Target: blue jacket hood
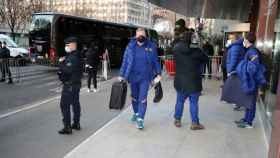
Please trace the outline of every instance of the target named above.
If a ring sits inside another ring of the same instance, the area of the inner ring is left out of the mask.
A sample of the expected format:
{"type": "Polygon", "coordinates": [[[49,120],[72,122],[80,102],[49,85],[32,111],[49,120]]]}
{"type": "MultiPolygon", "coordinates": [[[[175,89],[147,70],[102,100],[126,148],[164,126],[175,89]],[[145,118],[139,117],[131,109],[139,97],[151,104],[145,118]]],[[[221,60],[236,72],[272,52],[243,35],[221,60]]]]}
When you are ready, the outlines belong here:
{"type": "Polygon", "coordinates": [[[243,48],[243,43],[244,39],[242,38],[240,39],[239,39],[230,45],[228,48],[229,49],[234,46],[239,45],[237,46],[242,46],[243,48]]]}

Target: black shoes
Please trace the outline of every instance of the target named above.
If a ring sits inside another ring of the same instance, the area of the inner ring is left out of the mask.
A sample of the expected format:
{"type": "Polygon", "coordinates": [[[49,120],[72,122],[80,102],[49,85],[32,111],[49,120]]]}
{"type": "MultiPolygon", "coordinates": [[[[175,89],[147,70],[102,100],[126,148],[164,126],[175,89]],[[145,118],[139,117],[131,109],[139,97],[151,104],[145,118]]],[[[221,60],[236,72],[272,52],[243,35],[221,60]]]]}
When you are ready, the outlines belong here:
{"type": "Polygon", "coordinates": [[[237,125],[244,123],[246,123],[245,119],[242,119],[234,121],[237,125]]]}
{"type": "Polygon", "coordinates": [[[236,108],[235,106],[233,110],[236,111],[244,111],[246,109],[244,107],[240,106],[236,106],[236,108]]]}
{"type": "Polygon", "coordinates": [[[76,123],[72,124],[72,126],[65,126],[64,128],[57,132],[60,134],[67,135],[71,135],[72,133],[72,129],[80,131],[78,130],[82,130],[81,129],[80,123],[76,123]]]}
{"type": "Polygon", "coordinates": [[[68,127],[64,127],[64,128],[57,132],[60,134],[67,135],[71,135],[72,133],[72,128],[68,127]]]}
{"type": "Polygon", "coordinates": [[[80,123],[75,123],[73,124],[72,124],[71,128],[75,130],[81,130],[81,128],[80,123]]]}
{"type": "MultiPolygon", "coordinates": [[[[12,79],[9,79],[8,84],[13,84],[13,83],[12,79]]],[[[0,82],[5,82],[6,80],[5,79],[1,79],[0,82]]]]}

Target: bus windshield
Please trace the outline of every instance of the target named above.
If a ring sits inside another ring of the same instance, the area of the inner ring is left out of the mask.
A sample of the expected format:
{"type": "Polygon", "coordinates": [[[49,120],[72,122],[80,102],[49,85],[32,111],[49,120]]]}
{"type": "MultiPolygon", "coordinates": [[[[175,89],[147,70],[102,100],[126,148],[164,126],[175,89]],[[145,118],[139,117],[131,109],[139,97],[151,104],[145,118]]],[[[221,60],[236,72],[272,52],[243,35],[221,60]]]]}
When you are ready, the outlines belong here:
{"type": "Polygon", "coordinates": [[[50,29],[53,17],[53,15],[34,15],[32,19],[32,22],[30,27],[30,31],[41,30],[48,30],[50,29]]]}

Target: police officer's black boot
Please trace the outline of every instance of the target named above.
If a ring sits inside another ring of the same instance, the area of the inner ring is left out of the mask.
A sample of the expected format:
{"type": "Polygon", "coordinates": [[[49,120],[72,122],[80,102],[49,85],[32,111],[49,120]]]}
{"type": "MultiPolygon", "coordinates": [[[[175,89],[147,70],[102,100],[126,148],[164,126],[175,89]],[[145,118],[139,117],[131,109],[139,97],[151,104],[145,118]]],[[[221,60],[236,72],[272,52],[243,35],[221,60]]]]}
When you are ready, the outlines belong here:
{"type": "Polygon", "coordinates": [[[72,134],[72,130],[70,126],[65,126],[64,128],[57,132],[60,134],[63,134],[68,135],[72,134]]]}
{"type": "Polygon", "coordinates": [[[77,130],[81,130],[81,128],[80,123],[73,123],[71,127],[72,129],[77,130]]]}
{"type": "Polygon", "coordinates": [[[8,82],[8,84],[13,84],[13,80],[10,78],[8,82]]]}

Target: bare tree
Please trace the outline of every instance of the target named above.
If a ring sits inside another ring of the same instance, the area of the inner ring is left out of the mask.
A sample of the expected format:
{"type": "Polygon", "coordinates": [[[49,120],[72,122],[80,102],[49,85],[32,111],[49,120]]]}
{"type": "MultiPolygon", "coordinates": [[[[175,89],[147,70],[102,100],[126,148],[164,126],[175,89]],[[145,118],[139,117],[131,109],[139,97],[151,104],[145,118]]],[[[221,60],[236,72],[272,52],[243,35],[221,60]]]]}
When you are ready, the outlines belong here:
{"type": "Polygon", "coordinates": [[[12,38],[15,39],[16,30],[17,31],[23,31],[26,27],[26,26],[30,21],[33,11],[37,12],[42,10],[43,8],[43,0],[0,0],[0,16],[2,20],[1,21],[5,22],[9,27],[10,29],[12,38]]]}
{"type": "Polygon", "coordinates": [[[30,5],[29,3],[30,9],[28,9],[32,12],[30,13],[35,13],[40,12],[46,9],[45,6],[46,8],[45,2],[44,4],[44,0],[30,0],[30,5]]]}

